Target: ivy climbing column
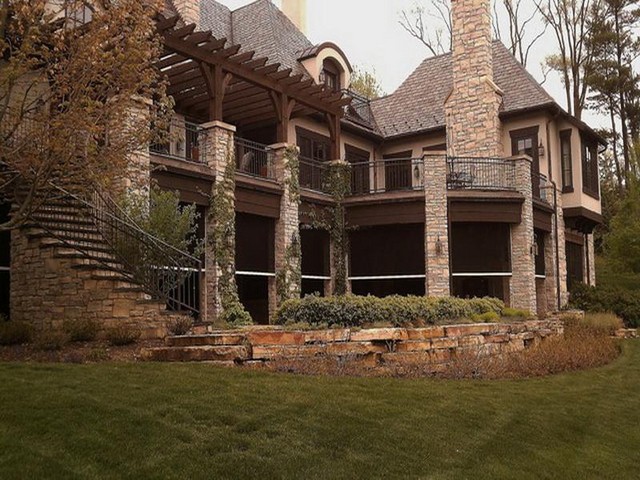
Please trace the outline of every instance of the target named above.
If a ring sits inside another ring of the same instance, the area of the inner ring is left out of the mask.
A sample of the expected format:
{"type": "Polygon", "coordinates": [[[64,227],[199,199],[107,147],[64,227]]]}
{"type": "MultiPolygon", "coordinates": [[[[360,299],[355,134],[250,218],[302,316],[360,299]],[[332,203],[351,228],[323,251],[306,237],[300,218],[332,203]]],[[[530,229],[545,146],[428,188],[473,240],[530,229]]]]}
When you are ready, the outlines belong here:
{"type": "Polygon", "coordinates": [[[202,303],[203,318],[208,322],[235,324],[247,323],[251,320],[239,301],[235,276],[235,162],[234,139],[235,127],[218,121],[214,121],[204,125],[204,154],[208,164],[215,174],[210,199],[210,204],[205,221],[205,274],[202,303]]]}
{"type": "Polygon", "coordinates": [[[348,277],[349,247],[349,236],[344,201],[351,189],[351,167],[349,163],[342,160],[335,160],[330,163],[328,180],[329,192],[333,198],[333,205],[330,209],[327,221],[327,227],[330,237],[330,253],[331,277],[330,294],[335,295],[345,295],[351,291],[351,287],[348,277]]]}
{"type": "Polygon", "coordinates": [[[280,205],[280,214],[275,226],[275,265],[276,277],[269,282],[269,306],[270,314],[273,314],[279,305],[288,299],[299,298],[301,290],[301,248],[299,226],[300,187],[299,182],[299,147],[287,145],[285,142],[270,146],[273,156],[273,163],[277,180],[283,185],[283,192],[280,205]]]}

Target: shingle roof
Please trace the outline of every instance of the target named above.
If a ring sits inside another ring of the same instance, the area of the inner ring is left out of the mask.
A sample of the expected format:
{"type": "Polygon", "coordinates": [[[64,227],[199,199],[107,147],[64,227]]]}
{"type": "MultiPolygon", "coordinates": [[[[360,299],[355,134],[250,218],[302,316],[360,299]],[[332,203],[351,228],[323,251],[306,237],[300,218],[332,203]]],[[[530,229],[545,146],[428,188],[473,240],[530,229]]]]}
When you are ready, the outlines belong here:
{"type": "Polygon", "coordinates": [[[255,58],[262,57],[268,57],[271,62],[280,63],[282,69],[291,68],[294,74],[302,74],[308,78],[307,71],[298,60],[299,52],[314,47],[311,42],[271,0],[259,0],[232,11],[214,0],[201,0],[201,8],[200,29],[205,30],[211,30],[214,35],[219,38],[227,38],[230,44],[239,44],[243,46],[244,51],[255,50],[255,58]]]}
{"type": "MultiPolygon", "coordinates": [[[[378,125],[385,137],[398,136],[445,127],[444,102],[452,87],[452,62],[451,53],[425,59],[394,93],[372,102],[371,106],[378,125]]],[[[537,82],[515,58],[501,42],[495,41],[493,47],[494,81],[504,93],[501,112],[506,113],[548,105],[555,104],[554,100],[537,82]]]]}

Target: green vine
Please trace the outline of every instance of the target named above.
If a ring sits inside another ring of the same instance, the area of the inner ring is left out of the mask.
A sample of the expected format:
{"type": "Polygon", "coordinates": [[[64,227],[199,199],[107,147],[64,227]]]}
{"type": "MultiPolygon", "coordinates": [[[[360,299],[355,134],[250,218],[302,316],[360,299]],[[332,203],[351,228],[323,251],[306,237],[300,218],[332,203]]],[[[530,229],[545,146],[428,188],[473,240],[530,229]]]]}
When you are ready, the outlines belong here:
{"type": "Polygon", "coordinates": [[[223,175],[214,185],[208,219],[209,223],[214,225],[213,234],[208,240],[210,249],[215,252],[215,261],[220,274],[218,281],[218,295],[222,312],[221,321],[229,325],[236,326],[253,324],[250,314],[245,310],[239,298],[235,276],[235,204],[234,196],[235,186],[235,162],[232,151],[228,149],[226,157],[226,164],[223,175]]]}
{"type": "MultiPolygon", "coordinates": [[[[279,305],[285,301],[292,298],[299,297],[301,292],[301,283],[302,279],[301,270],[301,241],[297,228],[292,234],[289,244],[285,250],[284,261],[284,266],[276,273],[276,288],[277,300],[279,305]]],[[[288,197],[291,202],[300,206],[301,200],[300,194],[299,173],[299,153],[297,147],[291,146],[286,148],[284,155],[284,177],[283,182],[285,187],[288,191],[288,197]]]]}
{"type": "Polygon", "coordinates": [[[346,260],[349,247],[349,227],[346,220],[346,211],[344,200],[351,190],[351,165],[345,162],[336,162],[331,165],[326,179],[327,189],[333,199],[333,206],[323,208],[323,215],[318,216],[315,211],[311,211],[312,228],[326,230],[329,234],[333,248],[332,267],[334,276],[333,281],[333,295],[340,296],[346,295],[348,291],[347,280],[347,264],[346,260]]]}

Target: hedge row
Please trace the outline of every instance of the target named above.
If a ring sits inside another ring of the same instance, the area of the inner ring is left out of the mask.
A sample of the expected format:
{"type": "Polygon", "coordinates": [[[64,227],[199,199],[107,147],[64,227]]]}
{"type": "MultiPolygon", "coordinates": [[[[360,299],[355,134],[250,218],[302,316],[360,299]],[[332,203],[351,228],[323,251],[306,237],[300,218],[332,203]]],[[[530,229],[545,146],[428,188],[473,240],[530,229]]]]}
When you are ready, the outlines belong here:
{"type": "Polygon", "coordinates": [[[462,319],[485,321],[498,319],[505,308],[503,301],[492,298],[465,299],[451,298],[438,298],[393,296],[384,298],[356,296],[351,295],[339,297],[328,297],[308,296],[304,298],[286,301],[276,313],[275,322],[280,325],[304,323],[313,326],[327,326],[356,327],[380,323],[389,323],[398,327],[406,327],[439,324],[455,323],[462,319]]]}
{"type": "Polygon", "coordinates": [[[604,287],[592,287],[582,284],[578,284],[571,290],[571,306],[588,312],[608,312],[613,313],[622,318],[628,328],[640,328],[640,293],[632,291],[627,291],[604,287]]]}

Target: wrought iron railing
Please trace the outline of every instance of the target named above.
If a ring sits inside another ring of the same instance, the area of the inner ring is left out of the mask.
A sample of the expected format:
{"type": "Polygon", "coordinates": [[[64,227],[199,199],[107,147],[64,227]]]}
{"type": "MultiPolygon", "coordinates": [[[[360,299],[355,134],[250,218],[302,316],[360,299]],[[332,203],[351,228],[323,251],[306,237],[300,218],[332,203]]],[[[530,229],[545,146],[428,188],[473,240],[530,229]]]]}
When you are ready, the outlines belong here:
{"type": "Polygon", "coordinates": [[[235,141],[236,167],[238,172],[253,176],[274,179],[276,178],[274,166],[274,153],[268,146],[238,137],[236,137],[235,141]]]}
{"type": "Polygon", "coordinates": [[[166,302],[168,309],[199,315],[199,283],[202,270],[201,261],[188,253],[181,251],[146,232],[136,224],[116,202],[103,192],[95,191],[89,201],[60,187],[54,187],[45,205],[39,213],[41,227],[64,244],[104,268],[118,273],[124,278],[141,287],[152,299],[166,302]],[[79,219],[74,207],[86,214],[86,222],[78,224],[79,219]],[[46,208],[50,204],[63,205],[68,209],[46,208]],[[103,243],[108,249],[99,249],[99,243],[103,243]]]}
{"type": "Polygon", "coordinates": [[[447,160],[447,187],[451,190],[463,190],[461,189],[482,190],[516,191],[515,174],[516,165],[512,160],[499,158],[450,157],[447,160]]]}
{"type": "Polygon", "coordinates": [[[389,159],[370,162],[357,163],[351,164],[351,194],[356,195],[407,190],[420,190],[424,188],[424,180],[423,159],[389,159]]]}
{"type": "Polygon", "coordinates": [[[168,132],[166,132],[166,141],[150,145],[150,152],[160,156],[196,163],[206,164],[206,157],[204,147],[203,131],[199,125],[188,122],[173,121],[168,132]]]}
{"type": "Polygon", "coordinates": [[[368,126],[374,126],[374,119],[371,107],[371,103],[370,99],[351,90],[343,90],[343,93],[352,98],[352,100],[350,104],[344,107],[345,118],[359,123],[363,123],[368,126]]]}
{"type": "Polygon", "coordinates": [[[299,159],[299,183],[302,188],[324,193],[330,193],[329,176],[329,166],[325,163],[314,160],[301,156],[299,159]]]}

